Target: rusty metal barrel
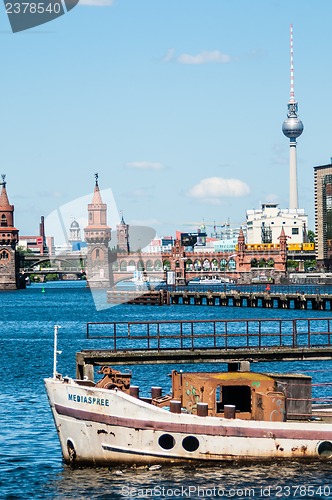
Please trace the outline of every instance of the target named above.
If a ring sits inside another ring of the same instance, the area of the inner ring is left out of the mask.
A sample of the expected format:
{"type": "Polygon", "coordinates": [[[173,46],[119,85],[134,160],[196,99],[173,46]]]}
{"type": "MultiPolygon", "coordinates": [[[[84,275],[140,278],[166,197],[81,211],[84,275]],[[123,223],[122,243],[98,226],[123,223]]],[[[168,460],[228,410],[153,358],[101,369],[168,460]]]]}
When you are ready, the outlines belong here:
{"type": "Polygon", "coordinates": [[[224,417],[228,419],[234,419],[235,417],[236,406],[234,405],[224,405],[224,417]]]}
{"type": "Polygon", "coordinates": [[[202,417],[206,417],[208,414],[208,404],[206,403],[197,403],[197,415],[202,417]]]}
{"type": "Polygon", "coordinates": [[[181,413],[181,401],[173,400],[171,400],[170,403],[170,411],[173,413],[181,413]]]}
{"type": "Polygon", "coordinates": [[[139,398],[139,386],[130,386],[130,395],[136,398],[139,398]]]}
{"type": "Polygon", "coordinates": [[[160,387],[155,386],[151,387],[151,395],[152,399],[159,398],[162,396],[162,388],[160,387]]]}

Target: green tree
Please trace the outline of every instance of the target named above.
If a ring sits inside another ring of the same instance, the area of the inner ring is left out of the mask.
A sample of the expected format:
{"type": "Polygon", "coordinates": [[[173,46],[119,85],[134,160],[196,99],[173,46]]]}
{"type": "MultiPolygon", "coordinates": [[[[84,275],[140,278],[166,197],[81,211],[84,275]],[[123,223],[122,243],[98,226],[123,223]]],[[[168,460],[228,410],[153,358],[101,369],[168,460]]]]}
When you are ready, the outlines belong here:
{"type": "Polygon", "coordinates": [[[312,230],[308,230],[307,234],[308,240],[308,242],[313,243],[315,242],[315,234],[312,230]]]}

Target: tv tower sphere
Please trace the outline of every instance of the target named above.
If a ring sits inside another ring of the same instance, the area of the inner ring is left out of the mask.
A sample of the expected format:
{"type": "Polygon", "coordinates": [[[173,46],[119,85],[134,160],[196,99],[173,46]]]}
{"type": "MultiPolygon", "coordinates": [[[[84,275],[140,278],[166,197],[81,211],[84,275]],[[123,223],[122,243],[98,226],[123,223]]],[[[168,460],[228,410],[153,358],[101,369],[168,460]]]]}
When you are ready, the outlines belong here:
{"type": "Polygon", "coordinates": [[[283,122],[282,126],[282,130],[285,136],[289,138],[295,138],[299,137],[302,133],[304,129],[304,127],[302,121],[296,116],[290,116],[283,122]]]}

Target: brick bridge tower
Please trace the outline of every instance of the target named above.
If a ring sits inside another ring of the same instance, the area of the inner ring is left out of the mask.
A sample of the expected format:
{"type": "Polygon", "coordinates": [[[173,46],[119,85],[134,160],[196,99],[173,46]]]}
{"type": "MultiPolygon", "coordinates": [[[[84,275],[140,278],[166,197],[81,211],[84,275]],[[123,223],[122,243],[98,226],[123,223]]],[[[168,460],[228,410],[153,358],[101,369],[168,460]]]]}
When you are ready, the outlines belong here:
{"type": "Polygon", "coordinates": [[[122,253],[128,254],[130,253],[129,238],[129,225],[125,223],[124,218],[122,213],[121,215],[121,219],[120,223],[116,226],[117,232],[117,250],[122,253]]]}
{"type": "Polygon", "coordinates": [[[240,230],[238,239],[236,263],[237,263],[237,271],[239,274],[238,282],[243,283],[257,277],[263,273],[268,278],[274,279],[277,283],[286,274],[287,260],[287,237],[285,234],[283,226],[279,238],[279,244],[245,244],[245,239],[242,229],[240,230]]]}
{"type": "Polygon", "coordinates": [[[6,189],[5,175],[2,175],[2,181],[0,184],[2,187],[0,197],[0,290],[5,290],[16,289],[20,287],[19,276],[19,267],[18,256],[16,252],[16,247],[18,240],[18,229],[14,227],[14,205],[10,205],[6,189]]]}
{"type": "Polygon", "coordinates": [[[287,260],[287,238],[289,238],[285,233],[283,226],[282,229],[279,238],[278,236],[280,247],[280,259],[286,270],[287,260]]]}
{"type": "Polygon", "coordinates": [[[183,285],[186,283],[186,268],[185,263],[186,259],[185,255],[184,246],[182,246],[180,240],[177,239],[172,249],[171,266],[171,270],[175,271],[175,276],[176,284],[183,285]]]}
{"type": "Polygon", "coordinates": [[[98,179],[98,174],[95,174],[95,184],[92,202],[88,206],[88,225],[84,230],[88,249],[87,254],[87,266],[86,268],[88,284],[90,288],[96,288],[109,287],[113,280],[111,272],[109,243],[111,239],[111,229],[107,224],[107,205],[102,200],[99,188],[98,179]]]}

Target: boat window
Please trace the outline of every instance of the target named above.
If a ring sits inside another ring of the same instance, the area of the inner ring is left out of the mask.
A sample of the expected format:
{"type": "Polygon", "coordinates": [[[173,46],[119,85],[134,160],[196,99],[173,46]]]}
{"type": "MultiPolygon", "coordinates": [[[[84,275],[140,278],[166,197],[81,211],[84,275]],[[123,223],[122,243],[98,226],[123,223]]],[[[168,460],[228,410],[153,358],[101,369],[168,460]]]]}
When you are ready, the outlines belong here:
{"type": "Polygon", "coordinates": [[[318,454],[323,457],[331,457],[332,453],[332,443],[329,441],[324,441],[320,443],[318,447],[318,454]]]}
{"type": "Polygon", "coordinates": [[[188,436],[184,438],[182,442],[182,445],[185,450],[189,452],[193,452],[197,450],[199,446],[199,443],[198,439],[194,436],[188,436]]]}
{"type": "Polygon", "coordinates": [[[223,412],[224,405],[234,405],[237,411],[244,412],[251,412],[251,391],[249,386],[223,386],[221,390],[219,385],[216,390],[216,409],[217,413],[223,412]]]}
{"type": "Polygon", "coordinates": [[[216,388],[216,394],[215,392],[216,400],[216,412],[219,413],[223,411],[222,396],[222,391],[220,386],[219,384],[216,388]]]}
{"type": "Polygon", "coordinates": [[[169,434],[164,434],[160,436],[158,442],[161,448],[168,450],[172,449],[175,445],[175,440],[173,436],[169,434]]]}

